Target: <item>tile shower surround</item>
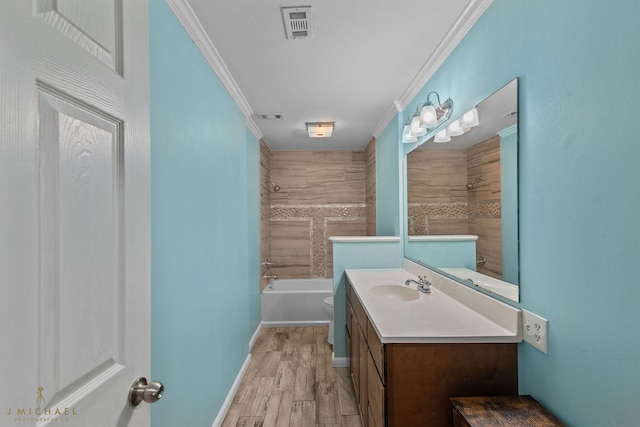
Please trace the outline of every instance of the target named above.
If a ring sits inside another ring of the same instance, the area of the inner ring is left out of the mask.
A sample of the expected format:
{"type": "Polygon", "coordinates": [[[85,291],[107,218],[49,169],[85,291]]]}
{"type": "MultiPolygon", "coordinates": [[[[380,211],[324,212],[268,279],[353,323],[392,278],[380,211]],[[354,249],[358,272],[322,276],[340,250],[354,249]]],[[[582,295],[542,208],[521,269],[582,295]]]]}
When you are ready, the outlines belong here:
{"type": "Polygon", "coordinates": [[[341,151],[270,151],[264,143],[261,147],[261,176],[263,180],[261,211],[263,259],[268,258],[276,264],[265,274],[276,275],[280,278],[332,277],[332,246],[328,239],[332,235],[367,235],[368,213],[372,202],[375,211],[375,193],[371,191],[371,170],[375,175],[375,165],[370,162],[375,159],[375,139],[365,150],[341,151]],[[268,178],[282,188],[279,192],[274,192],[268,178]]]}
{"type": "Polygon", "coordinates": [[[408,189],[408,235],[473,234],[479,236],[476,251],[478,257],[485,257],[487,264],[483,267],[478,267],[478,271],[498,278],[502,278],[501,215],[500,137],[493,136],[478,144],[467,149],[447,150],[432,150],[418,149],[408,155],[407,161],[408,189]],[[479,179],[472,189],[467,189],[465,184],[473,182],[479,179]]]}
{"type": "Polygon", "coordinates": [[[332,277],[332,247],[328,239],[331,235],[365,235],[366,227],[366,209],[364,204],[340,205],[333,205],[271,205],[271,212],[270,225],[272,232],[272,254],[276,263],[273,269],[274,273],[283,278],[320,277],[332,277]],[[280,241],[286,241],[285,246],[279,245],[273,246],[280,241]],[[298,227],[291,227],[293,222],[297,223],[298,227]],[[304,261],[300,262],[301,257],[304,261]]]}

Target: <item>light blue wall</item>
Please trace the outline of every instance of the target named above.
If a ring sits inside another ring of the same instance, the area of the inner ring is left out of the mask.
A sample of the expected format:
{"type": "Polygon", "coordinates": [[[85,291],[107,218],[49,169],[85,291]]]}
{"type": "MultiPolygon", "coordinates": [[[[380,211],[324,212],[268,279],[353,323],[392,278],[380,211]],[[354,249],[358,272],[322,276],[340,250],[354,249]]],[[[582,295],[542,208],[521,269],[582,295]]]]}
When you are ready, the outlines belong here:
{"type": "MultiPolygon", "coordinates": [[[[458,113],[466,111],[513,78],[519,76],[519,186],[521,306],[549,319],[549,348],[547,356],[525,343],[519,346],[519,392],[532,395],[572,427],[637,426],[640,422],[640,335],[635,327],[640,323],[640,193],[640,146],[636,127],[640,89],[640,32],[637,20],[640,15],[640,2],[635,0],[537,1],[495,0],[406,110],[413,111],[429,90],[439,90],[441,97],[452,97],[458,113]]],[[[382,205],[393,200],[377,200],[382,205]]]]}
{"type": "MultiPolygon", "coordinates": [[[[261,320],[261,295],[259,291],[260,287],[261,268],[260,259],[261,255],[260,204],[260,144],[247,127],[246,132],[246,171],[247,183],[245,193],[247,199],[248,223],[246,246],[248,256],[246,270],[249,279],[245,282],[249,299],[248,304],[247,333],[253,334],[261,320]]],[[[229,181],[234,176],[228,176],[229,181]]]]}
{"type": "Polygon", "coordinates": [[[397,139],[401,117],[397,114],[376,141],[376,236],[401,236],[404,229],[400,220],[400,212],[398,208],[401,198],[401,164],[397,139]]]}
{"type": "Polygon", "coordinates": [[[259,146],[255,138],[248,132],[243,115],[177,20],[164,1],[150,1],[151,116],[152,273],[152,378],[162,380],[167,388],[163,399],[152,407],[153,427],[176,426],[210,427],[249,353],[248,343],[259,322],[259,146]]]}

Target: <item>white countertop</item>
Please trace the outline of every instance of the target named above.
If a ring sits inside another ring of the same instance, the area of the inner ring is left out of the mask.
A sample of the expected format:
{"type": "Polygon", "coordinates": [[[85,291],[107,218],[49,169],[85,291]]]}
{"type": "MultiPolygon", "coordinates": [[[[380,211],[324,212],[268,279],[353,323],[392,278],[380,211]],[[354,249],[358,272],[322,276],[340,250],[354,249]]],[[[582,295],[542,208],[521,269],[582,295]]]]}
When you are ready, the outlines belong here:
{"type": "MultiPolygon", "coordinates": [[[[402,301],[391,297],[374,294],[371,289],[378,285],[394,285],[404,287],[407,279],[419,280],[416,276],[404,268],[378,269],[347,269],[346,273],[382,343],[491,343],[518,342],[522,341],[520,310],[503,303],[436,273],[428,269],[412,266],[411,272],[426,276],[431,283],[431,294],[418,292],[418,298],[410,301],[402,301]]],[[[409,287],[416,290],[416,283],[410,283],[409,287]]]]}

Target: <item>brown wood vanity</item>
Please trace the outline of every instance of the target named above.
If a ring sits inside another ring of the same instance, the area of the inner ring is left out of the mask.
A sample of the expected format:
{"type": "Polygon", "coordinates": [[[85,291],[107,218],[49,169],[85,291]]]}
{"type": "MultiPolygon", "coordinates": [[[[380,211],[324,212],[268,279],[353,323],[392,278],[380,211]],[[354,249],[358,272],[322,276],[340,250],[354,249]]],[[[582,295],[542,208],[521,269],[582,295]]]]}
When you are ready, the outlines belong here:
{"type": "Polygon", "coordinates": [[[517,395],[517,343],[456,343],[452,342],[430,343],[383,343],[349,279],[346,280],[346,341],[351,373],[364,427],[450,427],[453,421],[450,398],[456,396],[517,395]]]}

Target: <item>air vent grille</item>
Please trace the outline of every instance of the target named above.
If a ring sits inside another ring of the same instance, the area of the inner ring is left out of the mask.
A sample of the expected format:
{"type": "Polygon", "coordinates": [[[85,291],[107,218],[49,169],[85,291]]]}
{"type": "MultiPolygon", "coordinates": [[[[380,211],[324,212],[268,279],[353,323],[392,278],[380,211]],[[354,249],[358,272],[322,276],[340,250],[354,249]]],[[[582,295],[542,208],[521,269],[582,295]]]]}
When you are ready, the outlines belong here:
{"type": "Polygon", "coordinates": [[[283,120],[283,115],[278,113],[256,113],[257,118],[263,120],[283,120]]]}
{"type": "Polygon", "coordinates": [[[289,39],[293,39],[304,38],[312,36],[311,6],[300,6],[298,7],[285,7],[281,8],[285,30],[286,36],[289,39]]]}

